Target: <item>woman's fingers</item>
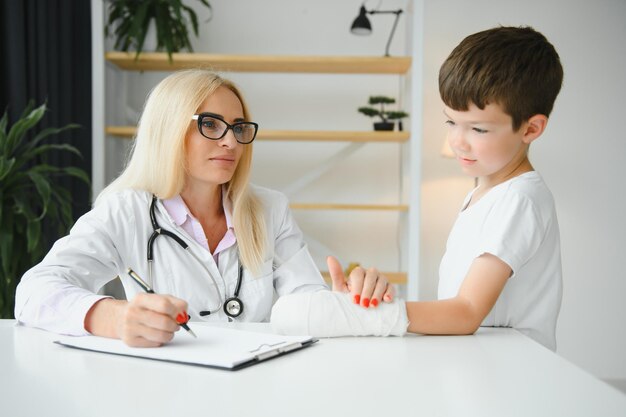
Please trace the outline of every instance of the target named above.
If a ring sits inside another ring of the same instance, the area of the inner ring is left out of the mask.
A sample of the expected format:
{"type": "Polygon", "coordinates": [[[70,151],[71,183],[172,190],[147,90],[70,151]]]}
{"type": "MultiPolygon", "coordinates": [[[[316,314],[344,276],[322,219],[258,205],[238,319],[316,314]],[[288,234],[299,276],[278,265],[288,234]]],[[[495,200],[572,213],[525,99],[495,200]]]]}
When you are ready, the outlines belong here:
{"type": "Polygon", "coordinates": [[[179,330],[179,323],[184,320],[176,320],[182,318],[187,318],[187,302],[171,296],[141,293],[128,303],[124,313],[121,335],[122,340],[130,346],[159,346],[172,340],[175,332],[179,330]]]}
{"type": "Polygon", "coordinates": [[[376,307],[382,302],[392,302],[395,295],[395,287],[389,283],[388,279],[375,268],[370,268],[366,270],[360,267],[356,267],[350,275],[349,286],[355,304],[359,304],[363,307],[367,308],[372,307],[376,307]]]}
{"type": "MultiPolygon", "coordinates": [[[[363,288],[361,292],[361,306],[368,308],[373,298],[374,293],[379,277],[379,271],[375,268],[368,268],[365,274],[363,284],[363,288]]],[[[377,305],[378,301],[373,301],[377,305]]]]}
{"type": "Polygon", "coordinates": [[[395,285],[389,284],[388,284],[385,292],[384,292],[382,300],[385,302],[393,302],[394,297],[396,292],[395,287],[395,285]]]}
{"type": "Polygon", "coordinates": [[[349,282],[348,287],[350,289],[351,297],[352,301],[356,304],[361,304],[362,300],[361,298],[366,274],[365,270],[362,267],[358,266],[351,271],[349,278],[349,282]]]}
{"type": "Polygon", "coordinates": [[[136,323],[127,327],[128,331],[123,334],[122,340],[128,345],[132,347],[157,347],[169,342],[173,339],[175,331],[165,331],[156,329],[139,323],[136,323]]]}
{"type": "Polygon", "coordinates": [[[348,287],[346,281],[345,276],[342,270],[341,265],[337,259],[332,256],[327,256],[327,264],[329,273],[332,283],[332,290],[340,292],[348,292],[348,287]]]}
{"type": "Polygon", "coordinates": [[[378,306],[380,302],[385,301],[384,296],[389,287],[392,287],[388,282],[387,278],[383,275],[379,273],[375,288],[371,297],[370,305],[374,307],[378,306]]]}

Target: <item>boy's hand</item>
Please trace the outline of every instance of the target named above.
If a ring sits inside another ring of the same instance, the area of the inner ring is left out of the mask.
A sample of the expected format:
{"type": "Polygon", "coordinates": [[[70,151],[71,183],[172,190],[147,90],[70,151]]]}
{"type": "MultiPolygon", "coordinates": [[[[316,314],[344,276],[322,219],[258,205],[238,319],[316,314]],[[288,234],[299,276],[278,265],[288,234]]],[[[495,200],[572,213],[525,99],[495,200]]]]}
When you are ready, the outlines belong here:
{"type": "Polygon", "coordinates": [[[340,292],[350,292],[353,302],[367,308],[371,306],[376,308],[381,301],[391,302],[395,294],[395,287],[389,283],[386,277],[374,268],[364,269],[358,266],[352,270],[347,281],[340,264],[336,258],[330,255],[327,259],[328,270],[332,281],[332,290],[340,292]]]}

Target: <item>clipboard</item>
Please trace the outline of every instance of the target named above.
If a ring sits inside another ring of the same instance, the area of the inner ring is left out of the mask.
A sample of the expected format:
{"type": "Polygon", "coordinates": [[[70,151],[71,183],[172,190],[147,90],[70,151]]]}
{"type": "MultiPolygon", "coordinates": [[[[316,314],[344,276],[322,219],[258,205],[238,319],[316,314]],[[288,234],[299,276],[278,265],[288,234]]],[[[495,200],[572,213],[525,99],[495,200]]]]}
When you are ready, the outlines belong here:
{"type": "Polygon", "coordinates": [[[65,336],[53,342],[62,346],[84,350],[182,364],[229,370],[239,370],[310,346],[319,340],[309,336],[286,336],[269,333],[254,332],[221,327],[205,326],[194,326],[194,331],[199,338],[195,339],[184,332],[177,332],[173,340],[169,343],[157,348],[141,348],[129,347],[120,340],[94,336],[65,336]]]}

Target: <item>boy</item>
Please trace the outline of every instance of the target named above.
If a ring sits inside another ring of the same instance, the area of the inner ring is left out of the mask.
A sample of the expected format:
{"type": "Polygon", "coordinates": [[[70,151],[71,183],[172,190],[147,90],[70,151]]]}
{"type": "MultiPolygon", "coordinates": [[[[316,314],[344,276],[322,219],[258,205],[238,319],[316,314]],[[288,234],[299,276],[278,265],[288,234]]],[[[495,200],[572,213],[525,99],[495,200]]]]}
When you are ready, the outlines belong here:
{"type": "MultiPolygon", "coordinates": [[[[316,299],[308,313],[309,329],[321,336],[338,336],[342,334],[403,334],[408,321],[408,332],[427,334],[473,334],[480,326],[513,327],[552,350],[556,349],[555,330],[562,294],[559,229],[552,195],[539,174],[535,172],[528,158],[528,146],[543,133],[562,82],[563,72],[557,52],[544,36],[529,27],[499,27],[468,36],[452,52],[440,69],[439,86],[448,127],[447,139],[465,173],[478,179],[478,185],[467,197],[450,234],[440,268],[439,301],[406,302],[406,317],[403,309],[382,304],[375,316],[365,310],[346,307],[344,301],[335,300],[326,306],[328,312],[341,321],[330,331],[326,320],[319,330],[313,327],[318,321],[321,294],[312,294],[316,299]]],[[[329,258],[329,270],[336,286],[344,280],[340,265],[334,258],[329,258]]],[[[361,288],[350,288],[353,297],[361,292],[361,288]]],[[[375,285],[366,281],[365,286],[375,285]]]]}
{"type": "Polygon", "coordinates": [[[439,298],[443,300],[432,303],[408,303],[409,331],[452,334],[473,333],[479,325],[513,327],[553,350],[556,348],[555,331],[562,293],[559,229],[552,195],[539,174],[535,172],[528,158],[528,146],[544,132],[555,100],[561,88],[563,72],[557,52],[544,36],[531,28],[501,27],[477,33],[466,38],[455,48],[440,69],[439,86],[448,126],[447,139],[465,173],[478,178],[478,186],[467,198],[448,239],[447,248],[440,266],[439,298]]]}

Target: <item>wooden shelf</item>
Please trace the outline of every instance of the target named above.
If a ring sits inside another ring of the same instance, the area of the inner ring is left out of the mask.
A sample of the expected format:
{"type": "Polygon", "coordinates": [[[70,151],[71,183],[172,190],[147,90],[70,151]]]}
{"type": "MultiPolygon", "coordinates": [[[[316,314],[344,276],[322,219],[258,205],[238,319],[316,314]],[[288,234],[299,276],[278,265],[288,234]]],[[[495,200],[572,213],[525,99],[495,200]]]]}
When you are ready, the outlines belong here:
{"type": "MultiPolygon", "coordinates": [[[[404,131],[400,132],[374,131],[306,131],[284,130],[266,130],[260,129],[257,135],[257,140],[278,141],[336,141],[359,142],[406,142],[409,138],[409,132],[404,131]]],[[[132,138],[135,134],[136,128],[132,126],[107,126],[104,131],[108,135],[128,138],[132,138]]]]}
{"type": "Polygon", "coordinates": [[[344,204],[322,203],[291,203],[290,208],[294,210],[360,210],[383,211],[408,211],[408,205],[391,205],[369,204],[344,204]]]}
{"type": "Polygon", "coordinates": [[[262,140],[283,141],[336,141],[359,142],[405,142],[409,140],[409,131],[397,132],[393,131],[389,132],[377,131],[305,131],[283,130],[260,130],[257,137],[262,140]]]}
{"type": "MultiPolygon", "coordinates": [[[[386,276],[390,283],[397,284],[407,284],[407,274],[403,272],[382,272],[382,274],[386,276]]],[[[330,276],[328,272],[322,271],[322,275],[327,283],[332,283],[330,276]]]]}
{"type": "Polygon", "coordinates": [[[368,57],[346,56],[300,56],[278,55],[230,55],[195,53],[173,53],[171,63],[166,53],[144,52],[136,59],[134,53],[111,51],[105,54],[105,59],[124,70],[145,71],[170,71],[189,68],[208,68],[215,71],[250,72],[306,73],[365,74],[405,74],[411,66],[411,57],[368,57]]]}
{"type": "Polygon", "coordinates": [[[105,126],[105,134],[108,135],[126,138],[130,139],[135,136],[136,131],[136,127],[132,126],[105,126]]]}

